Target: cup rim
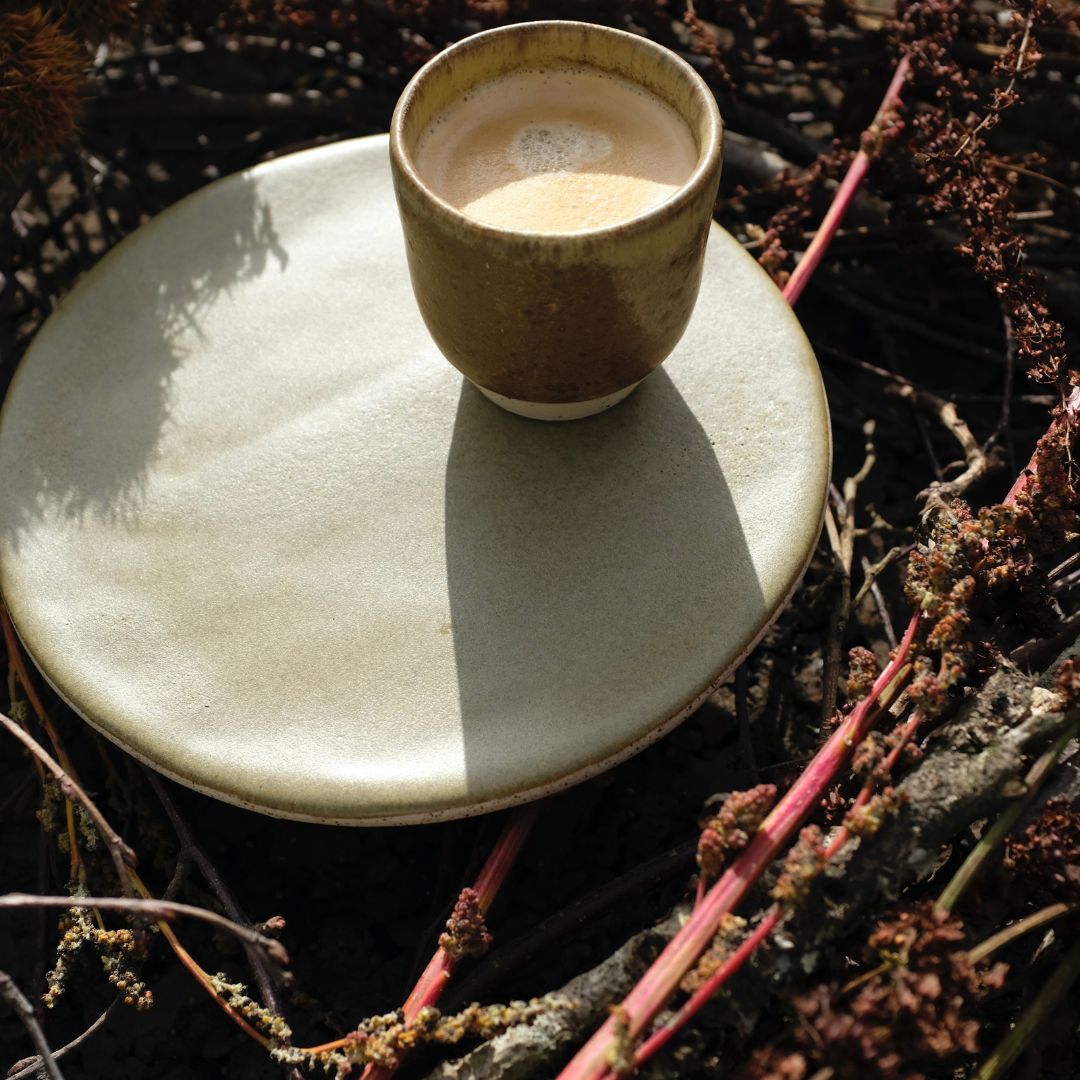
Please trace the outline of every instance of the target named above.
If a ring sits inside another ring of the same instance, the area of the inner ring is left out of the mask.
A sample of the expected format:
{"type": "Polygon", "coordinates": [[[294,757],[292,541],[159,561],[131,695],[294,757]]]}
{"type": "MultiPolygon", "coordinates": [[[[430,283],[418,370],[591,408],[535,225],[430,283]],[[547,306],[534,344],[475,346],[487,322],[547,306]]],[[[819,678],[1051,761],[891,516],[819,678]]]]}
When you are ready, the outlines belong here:
{"type": "Polygon", "coordinates": [[[668,217],[676,215],[702,191],[721,164],[723,148],[723,124],[715,97],[697,71],[673,51],[645,37],[601,24],[572,20],[533,20],[482,31],[454,43],[427,61],[412,77],[396,103],[389,132],[390,153],[401,177],[417,196],[435,205],[440,212],[467,229],[507,242],[563,246],[586,239],[633,235],[648,230],[668,217]],[[402,118],[418,92],[418,88],[434,69],[443,65],[449,57],[485,47],[491,39],[520,33],[526,27],[583,27],[593,32],[627,40],[634,47],[650,51],[685,74],[693,87],[693,93],[703,104],[707,121],[707,152],[700,153],[693,172],[676,191],[661,202],[633,216],[608,225],[566,232],[552,232],[507,228],[480,221],[468,215],[438,195],[422,178],[407,147],[402,130],[402,118]]]}

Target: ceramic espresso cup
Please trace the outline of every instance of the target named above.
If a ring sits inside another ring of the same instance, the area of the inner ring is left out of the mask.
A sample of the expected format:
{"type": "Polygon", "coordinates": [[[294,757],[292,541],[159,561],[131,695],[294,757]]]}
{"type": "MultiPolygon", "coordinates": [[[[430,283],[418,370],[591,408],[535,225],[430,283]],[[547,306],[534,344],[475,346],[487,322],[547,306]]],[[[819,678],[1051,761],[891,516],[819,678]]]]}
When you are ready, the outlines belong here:
{"type": "Polygon", "coordinates": [[[722,125],[713,95],[692,68],[664,47],[630,33],[573,21],[543,21],[509,26],[468,37],[435,57],[414,76],[396,106],[390,132],[391,164],[414,293],[430,334],[445,357],[495,403],[518,414],[540,419],[575,419],[605,410],[625,397],[670,354],[684,332],[696,300],[721,167],[722,125]],[[563,67],[616,75],[667,103],[688,127],[697,149],[697,162],[687,180],[665,201],[613,225],[564,233],[517,231],[483,223],[451,205],[432,190],[416,168],[416,145],[433,120],[479,85],[516,72],[563,67]]]}

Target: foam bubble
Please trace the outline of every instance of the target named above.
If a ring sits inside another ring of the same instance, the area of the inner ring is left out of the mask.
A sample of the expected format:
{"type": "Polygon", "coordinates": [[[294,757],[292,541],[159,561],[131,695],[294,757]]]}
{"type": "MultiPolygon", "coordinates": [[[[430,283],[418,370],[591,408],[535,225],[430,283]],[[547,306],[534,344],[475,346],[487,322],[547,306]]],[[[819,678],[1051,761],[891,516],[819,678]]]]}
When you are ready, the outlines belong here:
{"type": "Polygon", "coordinates": [[[574,121],[552,120],[541,123],[528,123],[517,131],[510,143],[510,154],[514,164],[525,175],[574,171],[584,166],[602,161],[612,153],[613,145],[611,138],[602,131],[574,121]]]}

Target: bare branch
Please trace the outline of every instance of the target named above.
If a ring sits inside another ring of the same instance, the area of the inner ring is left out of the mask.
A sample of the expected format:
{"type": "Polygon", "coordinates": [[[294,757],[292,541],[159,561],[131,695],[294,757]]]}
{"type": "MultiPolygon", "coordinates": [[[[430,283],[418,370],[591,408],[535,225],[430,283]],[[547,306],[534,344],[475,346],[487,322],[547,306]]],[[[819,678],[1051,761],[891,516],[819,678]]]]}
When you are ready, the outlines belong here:
{"type": "Polygon", "coordinates": [[[22,743],[26,749],[51,771],[57,779],[62,792],[69,798],[79,802],[90,816],[102,839],[108,848],[116,869],[121,889],[127,898],[134,899],[134,892],[128,869],[137,865],[136,854],[113,829],[93,801],[82,788],[31,735],[6,715],[0,714],[0,724],[22,743]]]}
{"type": "Polygon", "coordinates": [[[862,555],[861,564],[865,575],[863,584],[853,604],[856,608],[868,589],[873,597],[890,648],[896,649],[898,642],[889,610],[883,595],[876,579],[881,571],[874,572],[874,568],[866,557],[862,555]]]}
{"type": "Polygon", "coordinates": [[[966,467],[962,473],[951,481],[935,481],[918,496],[925,502],[925,513],[945,506],[953,499],[962,497],[974,483],[1003,466],[1003,456],[999,447],[993,447],[986,451],[957,412],[955,404],[925,390],[908,385],[889,386],[889,391],[909,400],[925,412],[938,419],[956,439],[964,453],[966,467]]]}
{"type": "MultiPolygon", "coordinates": [[[[58,1050],[53,1052],[54,1059],[58,1059],[76,1049],[95,1034],[105,1023],[119,1005],[121,999],[117,996],[109,1005],[85,1030],[58,1050]]],[[[37,1077],[44,1066],[43,1060],[39,1055],[26,1060],[26,1064],[20,1061],[16,1063],[12,1068],[23,1066],[18,1072],[8,1074],[4,1080],[30,1080],[37,1077]]]]}
{"type": "Polygon", "coordinates": [[[22,1023],[38,1052],[41,1066],[50,1080],[63,1080],[63,1076],[57,1064],[43,1032],[35,1017],[33,1007],[6,972],[0,970],[0,995],[10,1006],[22,1023]]]}
{"type": "Polygon", "coordinates": [[[278,963],[289,964],[288,952],[281,943],[209,910],[186,904],[163,900],[108,897],[58,896],[43,896],[21,893],[0,894],[0,908],[47,907],[66,909],[74,907],[116,911],[151,919],[169,921],[178,916],[185,916],[198,919],[230,933],[241,941],[257,946],[278,963]]]}
{"type": "Polygon", "coordinates": [[[835,521],[831,509],[826,512],[827,533],[840,574],[840,592],[831,615],[825,651],[822,681],[822,718],[827,721],[836,707],[843,639],[852,608],[851,591],[851,577],[856,536],[856,500],[859,487],[868,477],[876,462],[876,453],[873,440],[875,421],[869,420],[862,426],[865,440],[865,458],[859,470],[843,482],[843,495],[839,497],[835,521]]]}
{"type": "Polygon", "coordinates": [[[909,545],[899,545],[892,548],[876,563],[871,565],[868,561],[864,559],[864,580],[853,602],[853,607],[857,608],[868,592],[874,587],[878,577],[894,562],[905,554],[909,549],[909,545]]]}
{"type": "MultiPolygon", "coordinates": [[[[182,851],[198,868],[231,919],[238,924],[250,925],[251,921],[242,910],[215,866],[197,843],[190,828],[173,801],[160,777],[148,768],[144,767],[143,772],[165,810],[181,844],[182,851]]],[[[276,993],[271,975],[261,952],[251,943],[244,943],[244,949],[255,976],[263,1002],[275,1014],[281,1014],[281,1005],[276,993]]]]}

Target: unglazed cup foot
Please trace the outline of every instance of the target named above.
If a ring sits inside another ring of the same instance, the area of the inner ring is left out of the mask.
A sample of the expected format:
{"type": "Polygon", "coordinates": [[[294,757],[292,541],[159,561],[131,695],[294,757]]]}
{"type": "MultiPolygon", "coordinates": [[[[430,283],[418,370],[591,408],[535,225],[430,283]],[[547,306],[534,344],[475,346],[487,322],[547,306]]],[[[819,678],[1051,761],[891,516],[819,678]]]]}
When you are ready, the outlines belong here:
{"type": "Polygon", "coordinates": [[[640,380],[611,394],[585,401],[565,403],[551,403],[533,402],[507,397],[478,385],[472,384],[488,399],[505,410],[527,418],[545,421],[568,421],[586,418],[608,410],[630,395],[644,380],[640,380]]]}

